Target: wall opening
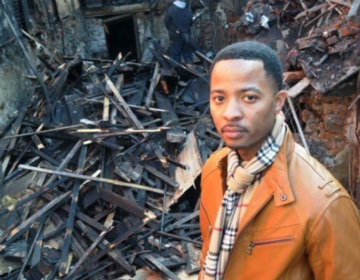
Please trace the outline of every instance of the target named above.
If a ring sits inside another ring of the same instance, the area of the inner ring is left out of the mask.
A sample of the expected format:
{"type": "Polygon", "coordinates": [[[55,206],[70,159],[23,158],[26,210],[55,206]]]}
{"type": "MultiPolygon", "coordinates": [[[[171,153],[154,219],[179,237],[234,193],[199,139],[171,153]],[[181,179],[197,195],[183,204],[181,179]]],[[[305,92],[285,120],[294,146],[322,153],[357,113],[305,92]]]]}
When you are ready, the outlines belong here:
{"type": "Polygon", "coordinates": [[[119,17],[115,20],[108,21],[104,20],[105,31],[109,55],[110,59],[115,59],[120,51],[123,57],[131,52],[127,59],[128,60],[134,60],[138,59],[139,52],[138,51],[138,41],[136,21],[135,17],[132,15],[126,15],[119,17]]]}

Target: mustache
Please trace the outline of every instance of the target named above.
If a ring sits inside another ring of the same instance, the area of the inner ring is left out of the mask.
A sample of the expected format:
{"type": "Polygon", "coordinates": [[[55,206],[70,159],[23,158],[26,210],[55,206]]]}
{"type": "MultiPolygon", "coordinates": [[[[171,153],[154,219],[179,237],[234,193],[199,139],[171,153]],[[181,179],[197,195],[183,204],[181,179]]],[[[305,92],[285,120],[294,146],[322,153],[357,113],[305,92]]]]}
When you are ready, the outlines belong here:
{"type": "Polygon", "coordinates": [[[233,124],[228,124],[226,125],[221,128],[221,132],[224,133],[225,131],[225,129],[231,128],[229,129],[234,129],[245,132],[249,132],[248,131],[244,126],[233,124]]]}

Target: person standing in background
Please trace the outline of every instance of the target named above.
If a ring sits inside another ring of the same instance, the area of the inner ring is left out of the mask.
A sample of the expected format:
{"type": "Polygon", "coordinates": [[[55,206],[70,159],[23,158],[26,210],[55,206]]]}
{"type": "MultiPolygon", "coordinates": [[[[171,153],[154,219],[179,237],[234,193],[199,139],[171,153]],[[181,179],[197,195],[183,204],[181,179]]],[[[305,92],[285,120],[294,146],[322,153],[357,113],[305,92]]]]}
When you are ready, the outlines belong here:
{"type": "Polygon", "coordinates": [[[191,39],[192,13],[186,6],[185,0],[177,0],[172,3],[167,10],[164,21],[166,27],[168,31],[171,44],[169,50],[171,58],[177,62],[181,63],[181,59],[183,58],[186,64],[193,64],[192,52],[190,43],[191,39]]]}

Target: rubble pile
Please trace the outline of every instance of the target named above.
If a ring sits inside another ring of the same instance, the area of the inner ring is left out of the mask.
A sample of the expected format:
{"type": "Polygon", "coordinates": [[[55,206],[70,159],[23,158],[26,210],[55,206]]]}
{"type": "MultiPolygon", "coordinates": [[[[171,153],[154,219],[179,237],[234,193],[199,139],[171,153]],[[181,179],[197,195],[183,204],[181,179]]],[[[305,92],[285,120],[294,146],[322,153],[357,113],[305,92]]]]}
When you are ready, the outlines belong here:
{"type": "Polygon", "coordinates": [[[170,270],[185,265],[187,273],[192,274],[199,271],[198,259],[201,242],[198,218],[198,196],[195,192],[189,201],[176,203],[183,193],[194,184],[195,179],[200,174],[202,164],[211,153],[223,145],[206,113],[208,109],[208,81],[207,72],[208,62],[204,61],[204,66],[187,66],[177,63],[163,53],[155,41],[150,49],[156,61],[149,63],[138,63],[128,60],[120,54],[114,62],[106,60],[84,60],[80,56],[64,57],[58,52],[51,56],[44,46],[39,59],[43,62],[41,73],[36,73],[44,80],[44,85],[35,87],[33,96],[28,103],[2,130],[0,157],[2,164],[2,193],[8,194],[2,200],[0,213],[2,228],[0,239],[1,259],[8,265],[0,268],[1,279],[14,279],[21,276],[27,279],[54,279],[59,276],[63,279],[114,279],[123,275],[134,276],[136,269],[144,266],[161,272],[171,279],[181,279],[170,270]]]}

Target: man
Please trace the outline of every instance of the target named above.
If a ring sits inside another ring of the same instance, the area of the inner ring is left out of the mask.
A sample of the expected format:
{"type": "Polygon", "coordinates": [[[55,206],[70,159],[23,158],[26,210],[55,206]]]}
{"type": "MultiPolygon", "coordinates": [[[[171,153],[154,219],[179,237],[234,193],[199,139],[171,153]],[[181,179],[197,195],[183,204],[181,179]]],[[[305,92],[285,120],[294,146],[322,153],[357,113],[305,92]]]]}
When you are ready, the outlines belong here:
{"type": "Polygon", "coordinates": [[[277,55],[267,46],[254,42],[243,42],[231,45],[220,51],[215,58],[211,72],[210,97],[210,110],[217,130],[228,147],[210,156],[203,169],[201,183],[200,223],[203,241],[201,261],[203,268],[198,279],[251,280],[270,280],[274,279],[289,280],[330,279],[337,280],[360,279],[360,222],[358,212],[352,200],[342,186],[328,171],[293,140],[291,132],[284,122],[281,110],[286,99],[286,92],[282,90],[282,67],[277,55]]]}
{"type": "Polygon", "coordinates": [[[191,37],[192,15],[191,11],[187,8],[185,0],[179,0],[173,2],[168,9],[165,16],[164,22],[166,27],[169,32],[170,42],[171,40],[170,50],[169,48],[171,58],[180,63],[183,56],[183,58],[186,64],[193,64],[192,52],[191,47],[191,37]]]}

